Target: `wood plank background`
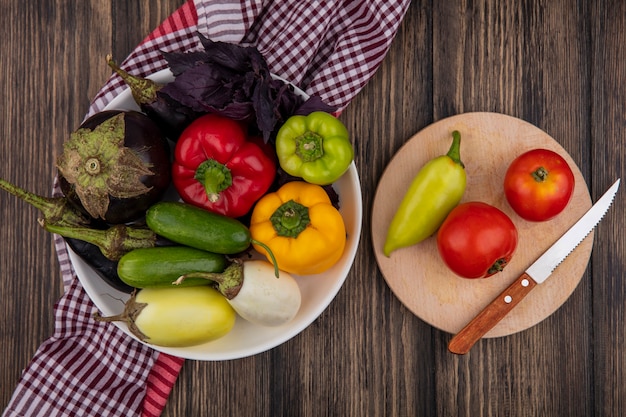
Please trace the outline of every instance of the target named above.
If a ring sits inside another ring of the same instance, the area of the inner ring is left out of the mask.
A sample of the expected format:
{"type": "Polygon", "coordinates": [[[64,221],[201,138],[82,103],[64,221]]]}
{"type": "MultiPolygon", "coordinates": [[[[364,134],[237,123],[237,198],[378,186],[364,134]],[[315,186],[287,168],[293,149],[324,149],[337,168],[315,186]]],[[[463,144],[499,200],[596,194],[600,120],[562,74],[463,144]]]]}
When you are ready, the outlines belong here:
{"type": "MultiPolygon", "coordinates": [[[[341,116],[354,136],[357,168],[362,182],[365,220],[357,259],[346,283],[328,309],[303,334],[268,352],[241,360],[213,363],[186,361],[163,415],[377,416],[626,416],[625,280],[625,202],[623,190],[596,232],[591,262],[581,282],[568,301],[554,314],[529,330],[507,337],[483,340],[466,356],[458,357],[446,352],[450,335],[434,329],[410,313],[392,294],[374,262],[368,220],[378,178],[395,152],[413,134],[433,122],[455,114],[474,111],[498,112],[521,118],[546,131],[566,149],[580,167],[594,200],[617,178],[624,175],[626,127],[626,2],[619,0],[525,0],[517,2],[490,0],[413,1],[382,67],[341,116]]],[[[0,1],[0,37],[3,41],[0,57],[0,129],[3,146],[0,155],[0,177],[41,194],[50,194],[55,158],[68,134],[80,124],[89,102],[110,74],[103,57],[110,52],[120,61],[154,28],[184,2],[180,0],[105,0],[94,2],[63,0],[0,1]]],[[[35,224],[38,212],[4,193],[0,195],[0,300],[0,407],[5,408],[23,369],[53,329],[52,307],[63,291],[52,238],[35,224]]]]}

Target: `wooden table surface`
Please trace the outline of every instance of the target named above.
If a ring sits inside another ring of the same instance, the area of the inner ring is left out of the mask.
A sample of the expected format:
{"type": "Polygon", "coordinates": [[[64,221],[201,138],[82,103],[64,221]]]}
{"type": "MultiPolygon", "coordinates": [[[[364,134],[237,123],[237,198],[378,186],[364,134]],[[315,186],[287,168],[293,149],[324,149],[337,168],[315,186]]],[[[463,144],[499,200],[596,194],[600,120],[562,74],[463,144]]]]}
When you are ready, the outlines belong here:
{"type": "MultiPolygon", "coordinates": [[[[551,316],[529,329],[506,337],[483,339],[464,357],[446,351],[451,335],[433,328],[411,313],[390,291],[373,256],[369,222],[376,184],[394,153],[416,132],[447,116],[476,111],[498,112],[522,119],[547,132],[570,154],[582,172],[594,202],[615,179],[624,175],[626,127],[626,3],[620,0],[546,1],[449,0],[413,2],[379,71],[341,116],[354,136],[357,168],[362,182],[364,221],[361,243],[354,266],[335,300],[309,328],[283,345],[253,357],[225,362],[186,361],[166,406],[163,416],[265,415],[270,416],[626,416],[626,364],[625,199],[621,190],[611,210],[597,229],[590,262],[572,296],[551,316]]],[[[0,3],[1,72],[0,125],[3,146],[0,155],[0,177],[41,194],[49,194],[55,172],[54,163],[65,139],[81,122],[89,102],[111,73],[102,63],[105,53],[125,57],[146,35],[179,6],[184,0],[103,0],[95,2],[60,0],[26,0],[0,3]]],[[[53,331],[53,305],[62,293],[61,276],[51,236],[36,225],[37,212],[4,192],[0,197],[0,299],[0,407],[4,409],[19,378],[38,347],[53,331]]]]}

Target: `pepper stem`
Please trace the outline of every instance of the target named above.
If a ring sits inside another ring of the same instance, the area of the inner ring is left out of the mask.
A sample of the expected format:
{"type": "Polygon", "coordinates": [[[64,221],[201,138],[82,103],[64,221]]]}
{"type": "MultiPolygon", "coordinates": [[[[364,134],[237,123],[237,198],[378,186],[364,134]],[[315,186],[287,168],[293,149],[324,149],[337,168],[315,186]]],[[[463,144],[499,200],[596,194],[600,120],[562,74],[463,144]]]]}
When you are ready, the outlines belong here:
{"type": "Polygon", "coordinates": [[[95,245],[99,247],[104,256],[111,260],[116,261],[120,259],[124,254],[134,249],[152,247],[154,246],[157,238],[155,233],[149,229],[132,227],[121,224],[112,226],[105,230],[93,229],[85,227],[77,227],[48,223],[40,218],[39,223],[48,231],[69,238],[75,238],[95,245]]]}
{"type": "Polygon", "coordinates": [[[208,199],[212,204],[218,201],[220,197],[220,193],[232,185],[232,175],[230,169],[223,164],[213,159],[208,159],[201,163],[196,170],[194,178],[204,186],[208,199]]]}
{"type": "Polygon", "coordinates": [[[259,241],[252,239],[251,238],[251,242],[263,248],[267,253],[270,258],[273,265],[276,278],[279,278],[279,268],[275,257],[270,247],[267,245],[259,241]]]}
{"type": "Polygon", "coordinates": [[[310,162],[320,158],[324,155],[323,142],[323,137],[313,131],[307,131],[296,138],[295,143],[296,147],[295,152],[298,157],[304,162],[310,162]]]}
{"type": "Polygon", "coordinates": [[[456,130],[452,132],[453,141],[447,155],[449,157],[456,163],[460,165],[461,167],[466,168],[460,158],[460,148],[461,136],[459,131],[456,130]]]}
{"type": "Polygon", "coordinates": [[[19,198],[37,209],[41,211],[46,222],[51,223],[69,225],[85,225],[89,224],[89,219],[72,207],[67,199],[63,197],[44,197],[27,191],[0,178],[0,188],[19,198]]]}
{"type": "Polygon", "coordinates": [[[276,209],[270,218],[270,220],[276,232],[279,236],[295,238],[310,225],[310,221],[309,212],[307,207],[293,200],[289,200],[276,209]]]}

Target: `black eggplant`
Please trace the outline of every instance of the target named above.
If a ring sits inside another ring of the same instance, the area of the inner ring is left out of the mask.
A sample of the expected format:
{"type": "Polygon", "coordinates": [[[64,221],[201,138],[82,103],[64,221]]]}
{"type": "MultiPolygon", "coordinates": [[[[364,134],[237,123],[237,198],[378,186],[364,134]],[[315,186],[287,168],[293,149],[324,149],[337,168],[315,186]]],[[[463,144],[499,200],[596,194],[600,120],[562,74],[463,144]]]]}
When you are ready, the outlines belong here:
{"type": "MultiPolygon", "coordinates": [[[[52,223],[63,225],[70,227],[75,226],[93,226],[90,219],[77,211],[69,203],[65,197],[46,197],[40,196],[25,190],[0,178],[0,188],[19,198],[25,202],[40,210],[45,220],[52,223]]],[[[113,261],[105,257],[98,246],[78,239],[71,239],[65,238],[65,240],[73,251],[89,264],[106,283],[119,290],[125,292],[130,293],[133,289],[120,280],[117,274],[117,261],[113,261]]]]}
{"type": "Polygon", "coordinates": [[[64,151],[57,160],[57,165],[61,189],[69,201],[95,219],[100,219],[112,224],[128,223],[142,217],[148,207],[161,199],[170,184],[171,176],[171,156],[168,142],[159,127],[148,117],[140,112],[112,110],[97,113],[89,118],[72,134],[70,139],[64,143],[64,151]]]}
{"type": "Polygon", "coordinates": [[[69,247],[94,270],[102,280],[112,287],[120,291],[131,294],[134,288],[124,283],[119,277],[117,270],[118,261],[114,261],[103,255],[99,247],[95,245],[79,239],[69,238],[64,238],[69,247]]]}
{"type": "Polygon", "coordinates": [[[0,178],[0,188],[12,194],[41,211],[42,216],[37,222],[49,232],[58,234],[66,238],[78,239],[89,243],[99,248],[101,254],[112,261],[116,261],[124,254],[132,249],[164,245],[164,239],[158,236],[146,226],[144,221],[133,224],[124,224],[110,225],[100,220],[91,219],[80,212],[70,203],[66,197],[45,197],[34,194],[4,180],[0,178]]]}
{"type": "MultiPolygon", "coordinates": [[[[135,288],[128,285],[121,280],[117,272],[118,260],[113,260],[104,255],[100,247],[92,243],[76,238],[63,237],[70,248],[97,273],[100,278],[110,286],[120,291],[127,293],[131,293],[135,288]]],[[[172,246],[174,243],[157,235],[153,246],[172,246]]],[[[103,226],[94,224],[92,227],[101,227],[103,226]]]]}
{"type": "Polygon", "coordinates": [[[150,79],[134,75],[129,73],[117,65],[111,56],[107,56],[107,62],[114,72],[119,75],[130,89],[133,98],[142,111],[156,123],[170,140],[176,142],[183,130],[194,120],[202,114],[197,112],[175,100],[160,90],[165,86],[150,79]]]}

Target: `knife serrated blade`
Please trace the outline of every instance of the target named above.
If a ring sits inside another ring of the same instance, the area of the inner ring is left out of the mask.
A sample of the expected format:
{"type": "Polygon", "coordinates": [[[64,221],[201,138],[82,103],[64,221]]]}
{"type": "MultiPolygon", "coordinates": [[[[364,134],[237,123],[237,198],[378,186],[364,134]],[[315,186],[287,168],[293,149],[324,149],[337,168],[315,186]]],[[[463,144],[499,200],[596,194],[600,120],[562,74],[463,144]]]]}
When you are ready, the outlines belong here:
{"type": "Polygon", "coordinates": [[[449,342],[448,348],[452,353],[461,354],[467,353],[475,343],[504,317],[537,285],[545,281],[565,258],[569,255],[596,226],[605,215],[612,203],[620,184],[619,178],[590,209],[519,277],[484,309],[449,342]]]}
{"type": "Polygon", "coordinates": [[[539,284],[545,281],[559,264],[569,255],[595,227],[605,215],[612,203],[620,184],[619,178],[592,207],[560,238],[541,256],[526,270],[526,273],[531,276],[534,281],[539,284]]]}

